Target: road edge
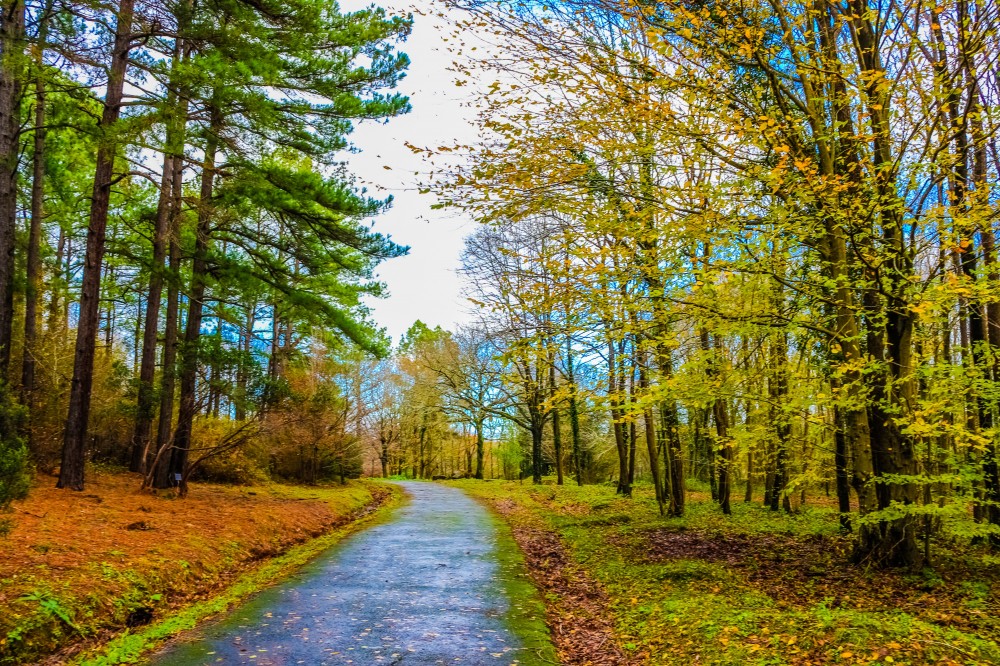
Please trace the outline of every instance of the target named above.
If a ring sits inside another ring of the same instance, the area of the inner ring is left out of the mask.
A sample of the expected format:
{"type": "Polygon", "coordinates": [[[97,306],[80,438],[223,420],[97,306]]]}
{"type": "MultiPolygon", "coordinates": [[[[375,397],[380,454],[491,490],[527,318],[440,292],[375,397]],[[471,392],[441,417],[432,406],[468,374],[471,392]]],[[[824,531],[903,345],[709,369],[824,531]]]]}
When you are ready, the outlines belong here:
{"type": "Polygon", "coordinates": [[[284,553],[262,561],[259,566],[238,576],[230,585],[208,599],[197,601],[134,632],[126,631],[99,645],[88,647],[64,663],[74,666],[113,666],[119,664],[132,664],[183,632],[193,629],[208,619],[227,612],[257,593],[286,579],[320,555],[356,532],[384,521],[407,500],[404,490],[399,486],[379,481],[370,482],[386,492],[350,516],[347,522],[322,535],[292,547],[284,553]]]}
{"type": "Polygon", "coordinates": [[[541,516],[509,497],[498,497],[479,492],[466,481],[447,484],[463,490],[486,506],[494,517],[506,526],[525,565],[525,569],[544,604],[546,624],[558,657],[552,662],[566,666],[633,666],[639,662],[625,654],[611,618],[603,611],[608,600],[600,584],[583,568],[573,561],[569,548],[556,529],[541,516]]]}
{"type": "Polygon", "coordinates": [[[560,664],[555,643],[548,622],[549,614],[541,592],[532,579],[530,568],[518,543],[512,528],[493,508],[490,504],[479,497],[465,493],[484,507],[495,532],[495,554],[501,572],[500,583],[510,603],[505,621],[511,630],[524,644],[524,652],[532,654],[531,658],[519,659],[518,666],[533,666],[537,664],[560,664]]]}

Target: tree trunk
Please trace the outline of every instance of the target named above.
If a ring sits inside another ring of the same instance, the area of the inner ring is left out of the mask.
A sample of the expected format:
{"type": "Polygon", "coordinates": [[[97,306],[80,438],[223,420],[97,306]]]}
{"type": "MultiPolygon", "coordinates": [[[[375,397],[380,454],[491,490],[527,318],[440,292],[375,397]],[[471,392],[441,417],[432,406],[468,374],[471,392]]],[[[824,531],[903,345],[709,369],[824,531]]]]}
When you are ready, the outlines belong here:
{"type": "MultiPolygon", "coordinates": [[[[659,403],[660,416],[666,455],[666,486],[669,490],[669,515],[679,517],[684,514],[686,499],[683,452],[679,429],[679,418],[676,400],[664,399],[659,403]]],[[[673,372],[673,359],[669,348],[665,344],[658,345],[657,360],[661,372],[665,378],[671,377],[673,372]]]]}
{"type": "Polygon", "coordinates": [[[72,271],[74,254],[73,235],[66,235],[66,255],[64,281],[64,291],[62,301],[62,331],[64,339],[68,338],[69,330],[69,321],[70,285],[72,281],[72,271]]]}
{"type": "MultiPolygon", "coordinates": [[[[660,515],[665,513],[666,495],[661,475],[656,438],[656,429],[652,406],[646,406],[643,411],[645,440],[655,494],[660,515]]],[[[644,357],[639,369],[639,386],[645,392],[649,385],[648,376],[648,369],[646,365],[646,358],[644,357]]]]}
{"type": "Polygon", "coordinates": [[[50,283],[47,322],[47,327],[50,333],[56,330],[59,320],[59,314],[60,294],[65,291],[64,278],[65,272],[63,268],[67,237],[64,229],[60,225],[56,248],[55,271],[50,283]]]}
{"type": "Polygon", "coordinates": [[[0,23],[0,381],[5,381],[10,361],[14,312],[13,304],[15,273],[16,228],[20,122],[20,101],[24,72],[22,58],[24,48],[25,4],[20,0],[2,3],[3,19],[0,23]]]}
{"type": "MultiPolygon", "coordinates": [[[[208,277],[208,255],[213,214],[212,200],[216,170],[216,155],[218,148],[218,133],[222,124],[221,110],[212,104],[210,110],[211,120],[205,147],[202,167],[200,197],[198,209],[195,248],[192,264],[191,288],[188,299],[188,312],[183,346],[181,352],[180,394],[178,417],[170,463],[170,473],[184,475],[192,439],[193,420],[196,413],[196,385],[199,357],[199,348],[203,310],[208,277]]],[[[180,492],[181,496],[187,495],[183,480],[180,492]]]]}
{"type": "Polygon", "coordinates": [[[609,339],[608,344],[608,395],[610,412],[619,465],[619,478],[616,492],[627,496],[631,494],[631,490],[628,484],[628,453],[621,411],[619,405],[619,389],[617,375],[617,357],[613,341],[609,339]]]}
{"type": "Polygon", "coordinates": [[[731,492],[731,481],[732,447],[729,438],[729,421],[725,401],[718,397],[713,403],[712,413],[716,428],[718,447],[722,453],[721,460],[718,466],[718,501],[725,515],[731,514],[730,498],[731,492]]]}
{"type": "Polygon", "coordinates": [[[840,407],[835,405],[834,408],[835,468],[836,488],[837,492],[840,528],[844,532],[851,532],[850,503],[850,489],[848,471],[848,448],[843,426],[843,419],[840,407]]]}
{"type": "Polygon", "coordinates": [[[482,480],[484,477],[484,454],[485,450],[484,427],[483,419],[481,418],[476,421],[474,425],[476,432],[476,455],[475,478],[482,480]]]}
{"type": "Polygon", "coordinates": [[[74,367],[63,446],[62,463],[57,487],[83,491],[85,453],[93,375],[96,337],[99,324],[100,281],[103,259],[116,147],[110,140],[121,111],[124,85],[130,50],[134,0],[121,0],[117,17],[116,32],[102,117],[99,126],[101,142],[98,148],[81,289],[74,367]]]}
{"type": "Polygon", "coordinates": [[[248,399],[249,364],[253,362],[251,357],[253,337],[253,332],[256,322],[256,312],[257,304],[255,300],[248,304],[244,329],[241,335],[241,349],[242,353],[237,370],[236,384],[235,417],[237,421],[244,421],[247,415],[246,406],[248,399]]]}
{"type": "MultiPolygon", "coordinates": [[[[629,409],[627,437],[628,451],[628,486],[630,494],[635,482],[637,441],[637,427],[636,418],[633,412],[636,402],[636,367],[637,363],[635,345],[633,339],[632,362],[632,369],[628,377],[628,390],[627,397],[629,409]]],[[[619,359],[624,363],[625,356],[624,349],[620,349],[619,359]]],[[[621,366],[619,375],[625,382],[625,368],[621,366]]],[[[625,388],[623,384],[623,393],[625,388]]]]}
{"type": "MultiPolygon", "coordinates": [[[[207,409],[206,410],[209,415],[216,419],[219,417],[221,398],[221,372],[218,355],[216,352],[212,358],[209,379],[209,392],[207,409]]],[[[216,320],[215,339],[216,337],[215,348],[217,351],[222,349],[222,330],[223,324],[221,316],[217,316],[216,320]]],[[[216,301],[216,307],[221,309],[221,302],[216,301]]]]}
{"type": "Polygon", "coordinates": [[[775,435],[774,468],[770,496],[770,509],[777,512],[782,506],[787,513],[791,510],[790,498],[787,493],[788,477],[787,463],[789,442],[791,437],[791,423],[784,407],[788,401],[788,347],[787,334],[783,331],[773,334],[770,353],[770,373],[768,385],[771,417],[775,435]]]}
{"type": "Polygon", "coordinates": [[[532,440],[532,479],[534,484],[541,484],[543,475],[542,454],[542,444],[544,433],[544,423],[541,418],[533,416],[531,422],[531,427],[530,432],[532,440]]]}
{"type": "Polygon", "coordinates": [[[579,426],[579,419],[571,343],[571,338],[567,335],[566,354],[567,376],[569,390],[568,405],[570,421],[572,442],[572,454],[574,473],[578,486],[583,486],[583,466],[579,426]]]}
{"type": "Polygon", "coordinates": [[[550,408],[552,423],[553,442],[557,477],[557,485],[563,485],[564,481],[563,474],[563,460],[559,410],[555,405],[556,379],[556,375],[554,359],[550,359],[549,375],[550,393],[550,399],[554,402],[550,408]]]}
{"type": "MultiPolygon", "coordinates": [[[[968,107],[974,110],[969,119],[972,154],[972,180],[971,207],[978,212],[982,210],[978,232],[981,244],[985,274],[982,278],[995,288],[997,276],[995,239],[992,221],[987,161],[987,141],[983,123],[984,109],[980,90],[979,75],[972,64],[975,60],[975,53],[967,53],[963,59],[967,81],[968,107]]],[[[979,312],[982,323],[981,363],[985,377],[994,384],[1000,379],[1000,371],[997,366],[996,354],[1000,343],[1000,304],[985,298],[979,312]]],[[[984,455],[983,466],[986,503],[986,517],[993,526],[1000,527],[1000,458],[995,435],[989,439],[984,455]]],[[[993,426],[993,418],[997,405],[996,399],[981,397],[979,407],[982,429],[987,430],[993,426]],[[983,415],[987,415],[988,424],[982,424],[983,415]]],[[[994,549],[1000,549],[1000,533],[994,532],[989,538],[994,549]]],[[[963,50],[972,50],[968,40],[963,40],[963,50]]]]}
{"type": "Polygon", "coordinates": [[[147,477],[147,482],[161,489],[170,487],[169,466],[173,427],[174,400],[176,383],[176,363],[179,311],[180,272],[181,262],[179,243],[183,179],[183,163],[179,160],[174,160],[173,164],[171,216],[168,252],[169,266],[162,360],[159,416],[156,443],[157,452],[151,472],[147,477]]]}
{"type": "MultiPolygon", "coordinates": [[[[164,276],[173,220],[181,212],[174,206],[179,203],[175,195],[174,179],[183,177],[184,138],[188,112],[187,96],[177,95],[175,82],[171,81],[166,102],[165,137],[163,167],[153,239],[152,256],[140,365],[136,417],[133,438],[133,449],[130,470],[145,474],[148,465],[150,438],[156,405],[154,385],[156,351],[164,276]]],[[[184,41],[178,36],[175,40],[172,69],[176,70],[182,58],[186,58],[184,41]]]]}
{"type": "Polygon", "coordinates": [[[132,441],[132,453],[129,471],[146,474],[148,451],[156,404],[154,387],[155,363],[163,280],[170,228],[173,168],[174,155],[164,154],[163,166],[153,243],[153,252],[146,306],[138,385],[137,408],[132,441]]]}
{"type": "Polygon", "coordinates": [[[46,90],[43,70],[44,64],[43,57],[48,36],[48,28],[54,0],[47,0],[39,18],[34,64],[35,70],[35,113],[32,166],[31,213],[26,262],[24,337],[21,389],[23,403],[28,407],[29,415],[28,442],[29,448],[33,448],[33,437],[31,423],[34,408],[35,372],[35,343],[37,335],[38,303],[42,284],[40,252],[41,248],[42,222],[44,216],[46,119],[46,90]]]}

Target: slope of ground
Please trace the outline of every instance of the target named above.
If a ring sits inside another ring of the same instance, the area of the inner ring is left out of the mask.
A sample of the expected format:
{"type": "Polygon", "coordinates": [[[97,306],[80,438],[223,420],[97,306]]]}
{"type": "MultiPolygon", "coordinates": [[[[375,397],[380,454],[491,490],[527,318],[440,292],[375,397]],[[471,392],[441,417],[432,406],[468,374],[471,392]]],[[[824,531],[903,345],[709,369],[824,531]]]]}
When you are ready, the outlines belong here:
{"type": "Polygon", "coordinates": [[[154,494],[138,491],[138,478],[129,474],[91,474],[85,493],[56,490],[48,479],[40,479],[28,499],[14,505],[12,530],[0,540],[0,608],[0,664],[32,663],[69,645],[77,647],[98,642],[124,629],[146,625],[184,604],[210,596],[257,563],[352,520],[367,507],[390,493],[382,486],[359,482],[330,487],[297,487],[278,485],[250,488],[198,484],[187,499],[178,499],[170,492],[154,494]]]}
{"type": "Polygon", "coordinates": [[[849,538],[838,534],[836,512],[826,507],[807,508],[792,516],[771,512],[755,504],[734,503],[734,516],[727,518],[702,494],[695,493],[684,519],[659,518],[650,489],[640,488],[632,500],[616,497],[611,486],[535,486],[519,483],[460,481],[459,486],[489,502],[512,526],[539,586],[547,590],[548,621],[566,663],[714,664],[933,664],[1000,664],[1000,559],[967,544],[934,544],[935,568],[920,572],[882,571],[848,564],[849,538]],[[596,614],[605,620],[606,630],[587,618],[596,614]]]}

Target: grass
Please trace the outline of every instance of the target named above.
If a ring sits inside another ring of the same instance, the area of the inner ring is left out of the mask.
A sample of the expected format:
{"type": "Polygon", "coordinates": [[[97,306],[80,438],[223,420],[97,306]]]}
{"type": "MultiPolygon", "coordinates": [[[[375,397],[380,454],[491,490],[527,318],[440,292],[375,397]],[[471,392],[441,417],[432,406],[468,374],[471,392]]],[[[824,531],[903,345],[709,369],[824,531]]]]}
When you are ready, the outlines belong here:
{"type": "Polygon", "coordinates": [[[958,544],[939,544],[940,564],[936,570],[916,573],[868,570],[847,564],[849,540],[839,535],[835,511],[824,507],[808,508],[793,516],[770,512],[757,504],[733,503],[734,515],[726,518],[702,493],[694,493],[684,519],[660,518],[650,488],[639,486],[633,499],[617,497],[611,486],[535,486],[520,483],[461,481],[454,484],[496,505],[513,502],[523,511],[501,513],[510,521],[539,521],[560,536],[572,559],[600,583],[608,598],[607,608],[622,648],[638,663],[661,664],[855,664],[1000,663],[998,607],[1000,573],[995,562],[958,544]]]}
{"type": "Polygon", "coordinates": [[[518,656],[518,663],[527,666],[559,663],[545,621],[545,606],[527,574],[525,561],[514,540],[508,525],[497,517],[490,515],[495,527],[495,550],[499,571],[499,582],[504,594],[512,603],[505,619],[510,631],[522,641],[525,653],[518,656]]]}
{"type": "Polygon", "coordinates": [[[14,504],[13,530],[0,540],[0,606],[0,664],[34,663],[56,653],[61,664],[80,646],[104,644],[129,627],[134,635],[163,620],[182,623],[175,615],[235,585],[242,575],[262,571],[297,544],[313,545],[373,500],[373,485],[360,482],[322,488],[275,485],[247,488],[198,484],[184,501],[167,492],[156,495],[137,492],[138,479],[128,474],[101,473],[91,475],[85,493],[57,490],[41,479],[27,500],[14,504]]]}

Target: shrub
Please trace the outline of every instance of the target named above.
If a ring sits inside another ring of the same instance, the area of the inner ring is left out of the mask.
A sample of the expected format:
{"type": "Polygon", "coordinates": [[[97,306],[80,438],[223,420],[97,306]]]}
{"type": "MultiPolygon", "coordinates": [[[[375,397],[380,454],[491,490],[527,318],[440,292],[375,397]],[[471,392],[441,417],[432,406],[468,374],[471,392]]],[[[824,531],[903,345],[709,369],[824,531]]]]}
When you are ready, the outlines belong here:
{"type": "Polygon", "coordinates": [[[18,435],[25,413],[23,408],[14,398],[6,384],[0,383],[0,510],[6,509],[12,501],[25,497],[29,489],[30,479],[28,468],[28,453],[23,439],[18,435]]]}

